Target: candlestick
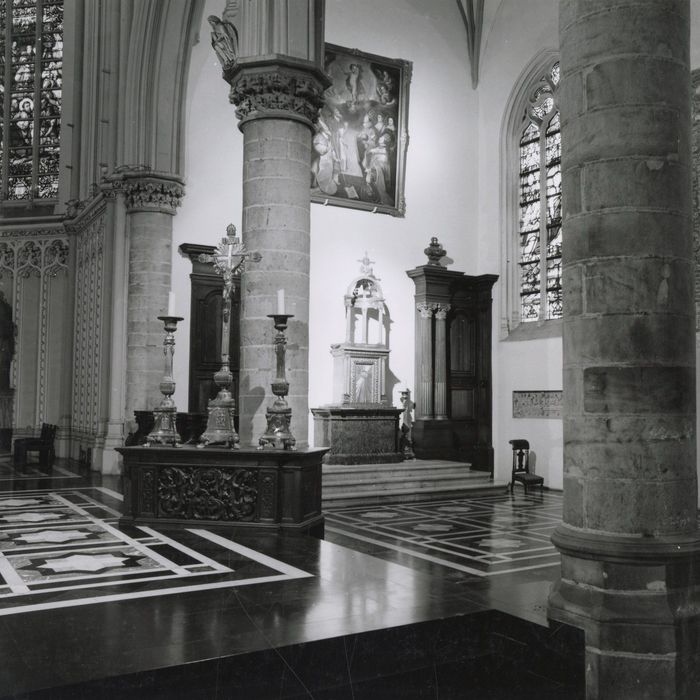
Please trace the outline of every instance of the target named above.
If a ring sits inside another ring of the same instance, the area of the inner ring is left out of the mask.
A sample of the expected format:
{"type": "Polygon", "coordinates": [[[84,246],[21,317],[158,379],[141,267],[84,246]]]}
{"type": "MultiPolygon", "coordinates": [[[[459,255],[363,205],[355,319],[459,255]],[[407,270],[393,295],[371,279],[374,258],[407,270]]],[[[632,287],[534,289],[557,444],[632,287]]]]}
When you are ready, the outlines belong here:
{"type": "Polygon", "coordinates": [[[184,318],[171,315],[157,317],[164,323],[165,337],[163,343],[163,350],[165,358],[164,376],[159,386],[160,391],[163,395],[160,405],[154,409],[154,428],[146,437],[146,446],[155,443],[178,446],[181,440],[176,428],[176,418],[177,410],[172,397],[175,391],[176,384],[173,378],[173,359],[175,342],[174,333],[177,327],[177,323],[184,318]]]}
{"type": "Polygon", "coordinates": [[[288,320],[295,316],[283,313],[267,315],[274,320],[274,326],[277,331],[274,341],[276,358],[277,358],[276,376],[271,385],[272,391],[276,397],[275,401],[268,408],[266,414],[267,428],[264,434],[259,439],[259,449],[269,448],[294,450],[296,441],[290,430],[290,425],[292,410],[285,398],[289,390],[289,384],[286,379],[286,337],[284,332],[287,328],[288,320]]]}

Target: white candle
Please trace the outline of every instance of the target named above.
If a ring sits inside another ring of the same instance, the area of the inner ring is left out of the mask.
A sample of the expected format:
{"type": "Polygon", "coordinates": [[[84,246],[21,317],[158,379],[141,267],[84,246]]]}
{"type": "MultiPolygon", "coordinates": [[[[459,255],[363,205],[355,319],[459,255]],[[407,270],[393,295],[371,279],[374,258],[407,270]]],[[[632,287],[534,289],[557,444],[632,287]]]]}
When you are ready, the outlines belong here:
{"type": "Polygon", "coordinates": [[[173,317],[171,316],[175,316],[175,296],[174,292],[170,291],[168,295],[168,310],[167,315],[173,317]]]}
{"type": "Polygon", "coordinates": [[[277,314],[280,315],[286,314],[284,309],[285,305],[284,294],[284,290],[280,288],[277,292],[277,314]]]}

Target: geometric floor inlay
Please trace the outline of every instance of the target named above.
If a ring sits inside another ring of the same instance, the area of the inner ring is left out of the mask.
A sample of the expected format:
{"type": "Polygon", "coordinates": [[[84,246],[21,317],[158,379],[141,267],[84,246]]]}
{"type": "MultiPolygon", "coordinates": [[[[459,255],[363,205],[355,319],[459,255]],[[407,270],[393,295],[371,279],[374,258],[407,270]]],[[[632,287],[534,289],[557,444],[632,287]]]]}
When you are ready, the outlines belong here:
{"type": "Polygon", "coordinates": [[[5,481],[15,482],[25,480],[47,480],[59,478],[78,479],[80,475],[59,464],[54,464],[50,473],[41,470],[40,464],[36,460],[19,468],[14,467],[11,454],[2,454],[0,457],[0,482],[5,481]]]}
{"type": "Polygon", "coordinates": [[[122,496],[102,486],[67,489],[0,492],[0,616],[38,610],[216,589],[308,577],[308,573],[238,544],[230,539],[196,527],[164,533],[145,526],[126,528],[123,532],[118,526],[122,496]]]}
{"type": "Polygon", "coordinates": [[[561,557],[550,541],[551,534],[561,521],[562,494],[549,492],[525,494],[521,490],[513,495],[504,493],[441,501],[380,506],[356,506],[326,511],[326,532],[454,569],[479,577],[486,577],[558,565],[561,557]]]}

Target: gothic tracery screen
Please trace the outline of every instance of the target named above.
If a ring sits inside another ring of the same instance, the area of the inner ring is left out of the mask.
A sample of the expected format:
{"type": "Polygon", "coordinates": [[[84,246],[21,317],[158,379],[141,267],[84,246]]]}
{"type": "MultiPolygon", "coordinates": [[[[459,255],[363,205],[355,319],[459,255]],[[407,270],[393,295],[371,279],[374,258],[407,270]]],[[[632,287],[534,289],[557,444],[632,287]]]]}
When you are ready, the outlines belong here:
{"type": "Polygon", "coordinates": [[[520,208],[519,233],[520,294],[521,302],[520,318],[522,322],[561,318],[562,312],[561,257],[562,236],[561,221],[561,144],[559,112],[556,100],[560,74],[558,61],[541,79],[529,100],[519,143],[519,204],[520,208]]]}
{"type": "Polygon", "coordinates": [[[1,196],[2,200],[54,200],[58,194],[60,121],[61,111],[63,47],[63,0],[0,0],[0,55],[2,82],[0,89],[0,103],[2,110],[0,148],[1,178],[2,183],[1,196]]]}

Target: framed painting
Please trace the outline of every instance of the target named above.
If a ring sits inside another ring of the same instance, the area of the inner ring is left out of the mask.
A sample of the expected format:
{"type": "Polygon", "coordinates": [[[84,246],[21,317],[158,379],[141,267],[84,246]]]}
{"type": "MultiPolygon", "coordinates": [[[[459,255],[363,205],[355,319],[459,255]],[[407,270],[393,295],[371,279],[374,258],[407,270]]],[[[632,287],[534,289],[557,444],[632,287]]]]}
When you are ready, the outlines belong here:
{"type": "Polygon", "coordinates": [[[407,121],[408,113],[408,98],[412,64],[408,61],[386,58],[326,43],[324,69],[333,82],[324,94],[324,103],[320,111],[313,140],[311,172],[311,195],[314,202],[403,216],[405,211],[404,188],[406,152],[408,141],[407,121]]]}

